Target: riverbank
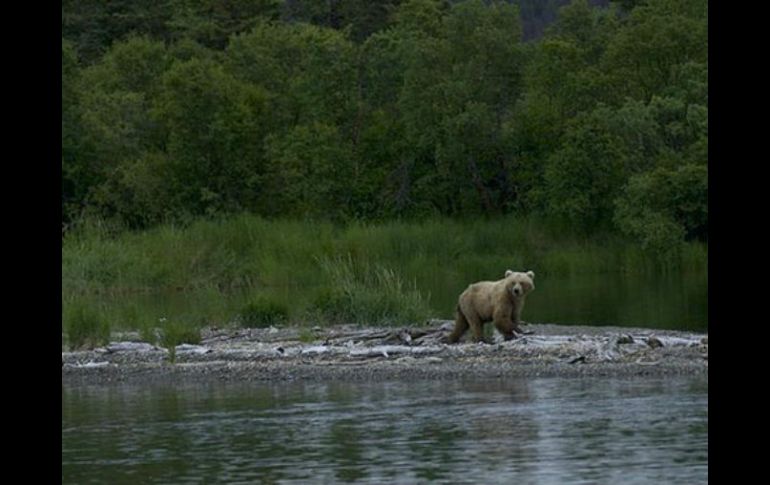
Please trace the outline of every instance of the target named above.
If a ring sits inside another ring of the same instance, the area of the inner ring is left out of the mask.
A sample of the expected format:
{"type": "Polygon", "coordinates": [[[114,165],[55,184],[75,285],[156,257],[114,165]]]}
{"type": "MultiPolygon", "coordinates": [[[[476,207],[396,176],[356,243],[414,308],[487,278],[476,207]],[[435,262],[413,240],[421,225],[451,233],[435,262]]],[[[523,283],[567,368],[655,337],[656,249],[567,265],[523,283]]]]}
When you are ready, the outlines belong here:
{"type": "Polygon", "coordinates": [[[706,334],[637,328],[576,326],[533,324],[524,326],[526,335],[505,343],[495,331],[493,343],[447,345],[442,341],[452,328],[452,321],[434,320],[420,327],[367,327],[347,325],[319,328],[288,327],[259,329],[204,329],[201,345],[180,345],[175,350],[173,360],[167,349],[138,341],[138,335],[129,333],[116,336],[109,345],[88,351],[62,352],[62,384],[92,384],[156,382],[322,380],[358,380],[535,377],[681,375],[708,374],[708,339],[706,334]]]}

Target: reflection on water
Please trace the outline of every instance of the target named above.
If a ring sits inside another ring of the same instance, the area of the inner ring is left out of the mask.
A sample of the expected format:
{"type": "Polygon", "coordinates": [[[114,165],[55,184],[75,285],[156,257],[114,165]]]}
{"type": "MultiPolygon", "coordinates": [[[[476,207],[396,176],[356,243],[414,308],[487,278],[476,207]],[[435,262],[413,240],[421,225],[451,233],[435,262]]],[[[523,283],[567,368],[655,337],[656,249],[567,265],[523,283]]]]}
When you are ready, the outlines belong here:
{"type": "MultiPolygon", "coordinates": [[[[539,323],[630,326],[708,332],[708,273],[675,273],[661,275],[616,274],[556,276],[538,275],[536,291],[529,297],[523,315],[525,321],[539,323]]],[[[161,292],[149,294],[130,294],[111,297],[100,295],[92,296],[95,305],[104,309],[112,321],[114,328],[135,328],[138,321],[146,320],[153,322],[163,317],[184,321],[223,324],[230,321],[248,302],[252,301],[257,290],[249,289],[241,291],[221,292],[214,290],[206,290],[186,292],[161,292]]],[[[417,288],[429,298],[433,318],[453,319],[458,296],[475,277],[443,274],[439,277],[435,275],[422,275],[417,288]]],[[[292,308],[298,312],[310,305],[310,301],[298,302],[288,295],[304,294],[311,300],[317,287],[306,288],[298,292],[296,287],[259,288],[279,301],[293,300],[292,308]]]]}
{"type": "Polygon", "coordinates": [[[327,483],[350,482],[383,483],[707,483],[708,378],[665,378],[633,379],[561,379],[347,383],[216,384],[157,387],[147,386],[84,387],[63,388],[62,402],[62,483],[234,483],[327,483]]]}
{"type": "Polygon", "coordinates": [[[632,326],[708,332],[708,278],[706,273],[685,273],[653,275],[625,275],[619,274],[590,275],[562,278],[544,278],[538,282],[537,293],[528,298],[526,311],[531,321],[571,324],[632,326]]]}

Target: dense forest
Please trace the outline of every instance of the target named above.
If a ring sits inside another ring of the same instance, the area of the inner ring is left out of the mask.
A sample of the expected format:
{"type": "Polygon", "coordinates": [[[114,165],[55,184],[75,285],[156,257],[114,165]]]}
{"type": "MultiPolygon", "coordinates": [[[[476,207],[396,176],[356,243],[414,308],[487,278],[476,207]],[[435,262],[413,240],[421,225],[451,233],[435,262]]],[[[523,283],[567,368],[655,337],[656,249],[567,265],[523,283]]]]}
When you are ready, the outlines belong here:
{"type": "Polygon", "coordinates": [[[534,215],[584,232],[609,231],[625,234],[655,251],[689,240],[708,240],[708,0],[543,1],[341,0],[129,0],[107,2],[71,0],[62,2],[62,220],[64,229],[94,217],[130,230],[246,212],[264,217],[345,222],[435,217],[468,218],[515,214],[534,215]]]}

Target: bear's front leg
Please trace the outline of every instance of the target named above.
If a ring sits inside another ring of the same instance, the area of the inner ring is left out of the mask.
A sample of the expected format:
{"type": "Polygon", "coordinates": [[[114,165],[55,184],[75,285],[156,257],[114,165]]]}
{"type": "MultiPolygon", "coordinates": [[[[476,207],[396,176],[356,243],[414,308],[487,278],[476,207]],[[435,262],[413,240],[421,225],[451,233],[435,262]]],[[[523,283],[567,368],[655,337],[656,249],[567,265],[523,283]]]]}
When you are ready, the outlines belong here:
{"type": "Polygon", "coordinates": [[[506,312],[500,311],[495,313],[493,320],[495,325],[497,329],[502,335],[505,341],[508,341],[516,338],[517,336],[515,332],[516,328],[514,323],[511,318],[511,315],[506,314],[506,312]]]}
{"type": "Polygon", "coordinates": [[[520,324],[525,324],[520,317],[522,308],[523,308],[524,301],[522,298],[518,303],[514,309],[511,316],[513,329],[517,334],[526,335],[534,334],[535,332],[532,330],[525,331],[521,328],[520,324]]]}

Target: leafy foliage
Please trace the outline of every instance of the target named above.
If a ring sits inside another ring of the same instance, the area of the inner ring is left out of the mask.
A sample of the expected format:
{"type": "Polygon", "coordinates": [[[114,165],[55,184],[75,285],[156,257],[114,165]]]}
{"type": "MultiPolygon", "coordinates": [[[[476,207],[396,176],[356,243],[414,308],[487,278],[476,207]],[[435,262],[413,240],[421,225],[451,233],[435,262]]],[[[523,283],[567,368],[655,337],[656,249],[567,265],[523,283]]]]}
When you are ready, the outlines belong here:
{"type": "Polygon", "coordinates": [[[471,217],[518,213],[566,222],[585,232],[619,231],[656,250],[683,238],[707,240],[708,88],[708,8],[706,0],[655,0],[614,2],[607,8],[585,0],[543,2],[409,0],[381,2],[371,9],[361,0],[331,2],[279,1],[167,0],[140,7],[147,2],[63,2],[62,61],[62,221],[68,224],[94,215],[131,229],[245,211],[264,216],[352,221],[431,216],[471,217]],[[543,18],[556,17],[540,39],[528,42],[522,18],[543,18]]]}
{"type": "Polygon", "coordinates": [[[687,164],[674,169],[660,168],[631,177],[622,196],[618,199],[615,217],[618,225],[622,230],[632,236],[639,238],[644,246],[653,249],[657,252],[664,252],[669,248],[678,248],[685,238],[692,239],[696,238],[707,239],[708,231],[708,168],[703,165],[687,164]]]}

